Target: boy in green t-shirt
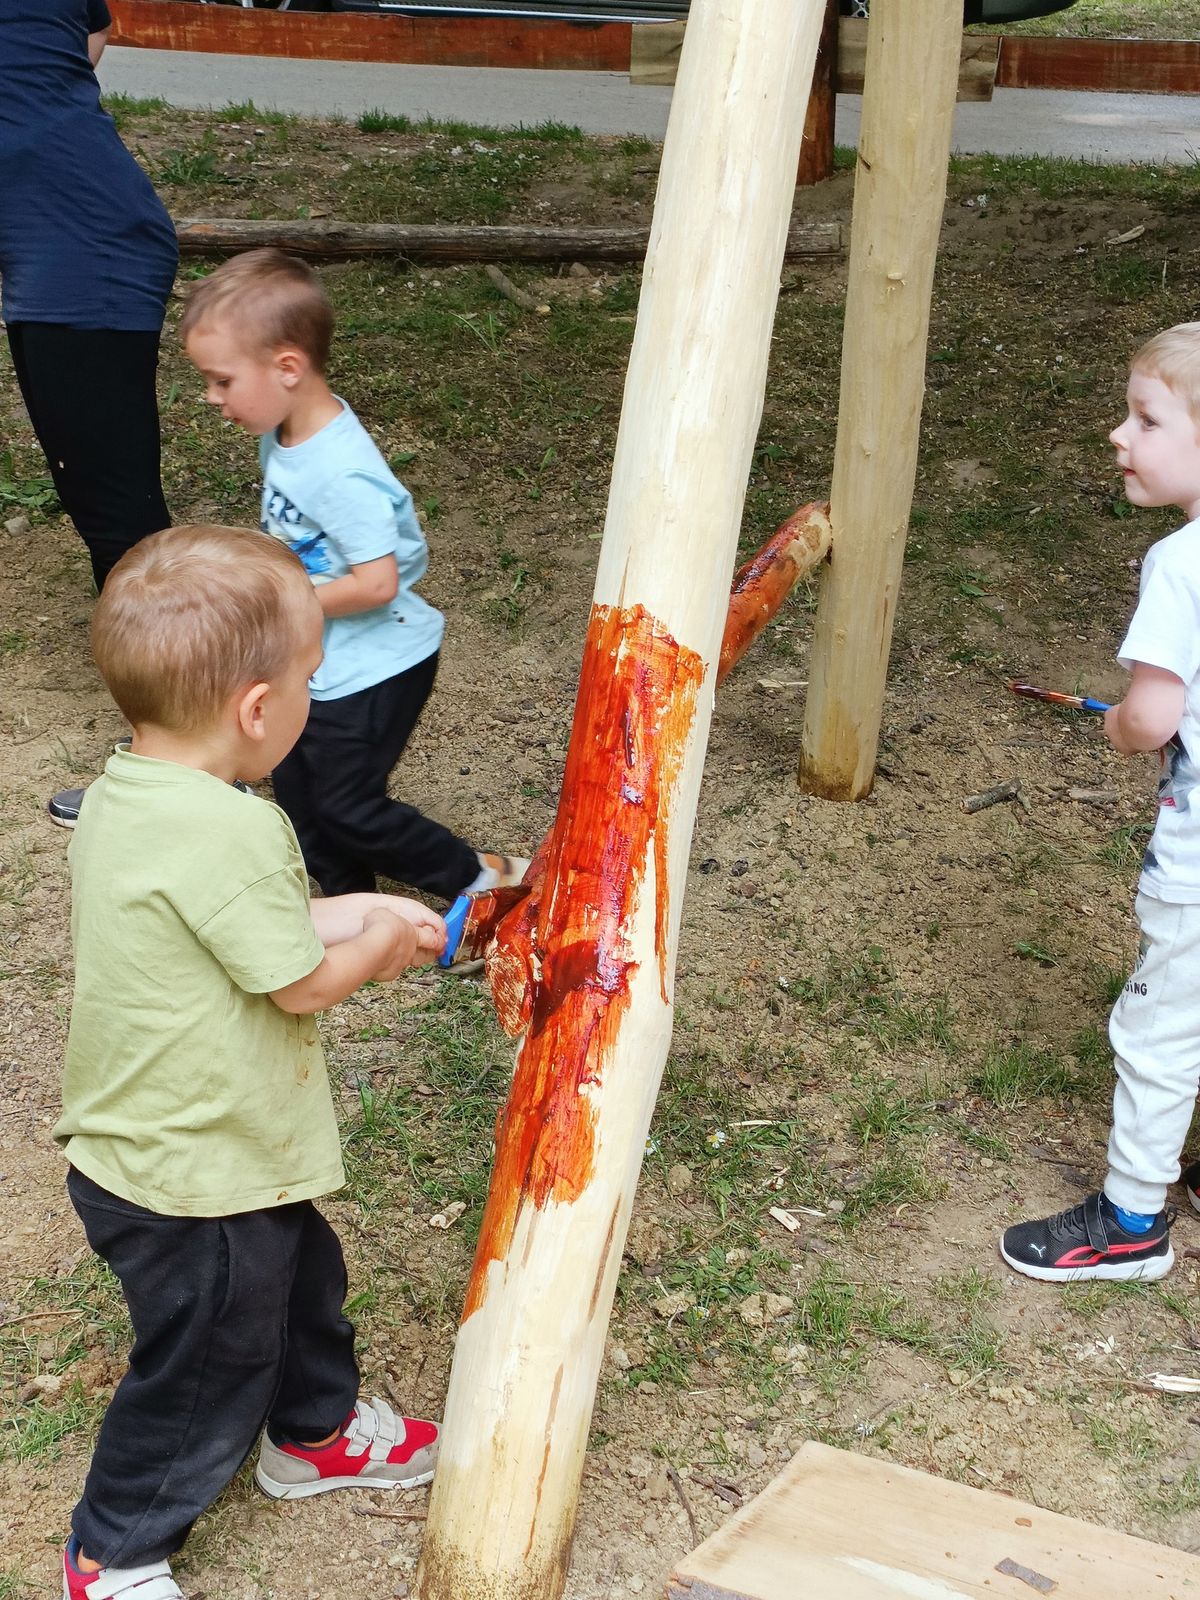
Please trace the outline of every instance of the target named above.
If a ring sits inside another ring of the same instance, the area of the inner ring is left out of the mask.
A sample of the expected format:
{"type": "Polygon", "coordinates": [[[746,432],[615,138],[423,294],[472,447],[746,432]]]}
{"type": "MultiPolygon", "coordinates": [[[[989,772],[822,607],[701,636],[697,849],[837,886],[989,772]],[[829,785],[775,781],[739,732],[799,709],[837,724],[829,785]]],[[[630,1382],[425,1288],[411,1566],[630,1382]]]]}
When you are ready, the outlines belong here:
{"type": "Polygon", "coordinates": [[[411,899],[363,893],[309,902],[306,871],[291,825],[280,808],[234,785],[266,776],[296,740],[308,712],[308,679],[321,661],[322,613],[301,563],[280,543],[241,529],[175,528],[141,541],[115,567],[96,606],[93,653],[113,696],[133,727],[132,749],[116,751],[90,795],[69,851],[76,977],[57,1138],[69,1158],[68,1190],[93,1248],[120,1278],[135,1333],[129,1366],[106,1413],[64,1557],[64,1600],[169,1600],[180,1595],[167,1565],[199,1515],[231,1480],[266,1427],[256,1478],[269,1495],[298,1498],[338,1487],[394,1488],[428,1482],[436,1465],[437,1424],[397,1416],[383,1401],[359,1399],[353,1328],[341,1313],[347,1282],[339,1242],[311,1201],[344,1183],[334,1107],[313,1016],[371,980],[386,980],[440,952],[446,935],[440,917],[411,899]]]}

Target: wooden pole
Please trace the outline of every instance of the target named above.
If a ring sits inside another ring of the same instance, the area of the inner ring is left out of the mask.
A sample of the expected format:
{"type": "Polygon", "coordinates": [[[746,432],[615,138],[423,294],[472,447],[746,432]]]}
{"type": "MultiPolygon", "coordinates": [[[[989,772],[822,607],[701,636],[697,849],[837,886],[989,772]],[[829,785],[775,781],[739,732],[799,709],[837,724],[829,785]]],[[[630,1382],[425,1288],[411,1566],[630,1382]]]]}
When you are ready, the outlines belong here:
{"type": "Polygon", "coordinates": [[[872,787],[889,652],[917,462],[933,272],[942,217],[961,37],[961,0],[872,0],[849,268],[838,430],[830,498],[834,551],[817,612],[810,667],[799,781],[811,793],[834,799],[859,799],[872,787]]]}
{"type": "Polygon", "coordinates": [[[826,12],[819,43],[805,123],[797,179],[797,187],[810,187],[831,177],[834,169],[835,128],[840,10],[839,0],[826,0],[826,12]]]}
{"type": "Polygon", "coordinates": [[[667,134],[560,808],[551,843],[536,936],[537,971],[529,1027],[519,1048],[512,1089],[498,1126],[495,1165],[449,1383],[442,1450],[417,1579],[420,1600],[555,1600],[565,1581],[586,1441],[611,1305],[645,1140],[671,1035],[673,973],[682,895],[742,505],[758,426],[804,113],[825,0],[695,0],[667,134]]]}

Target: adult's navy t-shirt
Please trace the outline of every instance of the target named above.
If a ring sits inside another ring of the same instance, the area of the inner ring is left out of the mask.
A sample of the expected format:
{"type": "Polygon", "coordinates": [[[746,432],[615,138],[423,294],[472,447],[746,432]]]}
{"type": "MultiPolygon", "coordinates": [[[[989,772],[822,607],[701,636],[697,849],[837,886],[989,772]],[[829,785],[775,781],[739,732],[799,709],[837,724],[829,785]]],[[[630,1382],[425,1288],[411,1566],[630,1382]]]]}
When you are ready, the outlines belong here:
{"type": "Polygon", "coordinates": [[[77,328],[158,332],[178,261],[174,228],[152,185],[120,139],[112,118],[101,108],[98,84],[87,54],[87,34],[105,29],[111,22],[105,0],[0,0],[0,295],[5,321],[53,322],[77,328]]]}

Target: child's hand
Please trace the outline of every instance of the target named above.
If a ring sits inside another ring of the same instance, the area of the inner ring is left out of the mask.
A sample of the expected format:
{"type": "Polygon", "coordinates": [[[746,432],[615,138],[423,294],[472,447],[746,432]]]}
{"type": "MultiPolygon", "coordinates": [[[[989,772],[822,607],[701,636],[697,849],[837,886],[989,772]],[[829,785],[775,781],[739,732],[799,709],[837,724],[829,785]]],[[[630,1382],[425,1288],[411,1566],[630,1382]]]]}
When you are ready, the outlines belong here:
{"type": "Polygon", "coordinates": [[[447,938],[445,924],[441,916],[417,900],[396,895],[380,894],[373,897],[378,907],[414,926],[417,930],[419,950],[424,954],[435,957],[441,954],[445,947],[447,938]]]}
{"type": "Polygon", "coordinates": [[[382,908],[376,908],[366,913],[363,922],[364,933],[379,928],[386,928],[393,938],[392,949],[382,963],[371,975],[373,981],[391,981],[407,968],[417,963],[420,945],[418,929],[413,923],[382,908]]]}

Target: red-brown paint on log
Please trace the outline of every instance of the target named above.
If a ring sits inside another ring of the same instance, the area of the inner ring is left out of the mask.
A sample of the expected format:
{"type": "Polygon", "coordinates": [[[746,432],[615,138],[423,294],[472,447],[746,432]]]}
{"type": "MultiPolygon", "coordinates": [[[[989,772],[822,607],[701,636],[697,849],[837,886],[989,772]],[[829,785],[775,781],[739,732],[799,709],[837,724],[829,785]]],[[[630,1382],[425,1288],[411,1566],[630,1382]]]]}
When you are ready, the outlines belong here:
{"type": "Polygon", "coordinates": [[[387,63],[629,72],[631,24],[542,22],[510,17],[443,17],[276,11],[178,3],[174,0],[110,0],[113,45],[306,59],[365,61],[387,63]]]}
{"type": "Polygon", "coordinates": [[[519,1050],[512,1088],[498,1127],[495,1166],[464,1310],[464,1322],[484,1300],[488,1265],[506,1256],[522,1206],[578,1200],[592,1175],[596,1120],[588,1089],[600,1082],[627,1003],[635,963],[628,934],[652,857],[655,871],[655,946],[661,992],[666,1000],[667,836],[671,800],[704,673],[702,657],[677,643],[645,609],[594,605],[590,620],[558,815],[548,846],[546,873],[529,965],[528,1028],[519,1050]]]}
{"type": "Polygon", "coordinates": [[[813,502],[801,508],[783,524],[754,557],[739,570],[734,579],[717,672],[717,683],[721,682],[776,613],[798,579],[813,568],[828,553],[830,538],[827,504],[813,502]]]}
{"type": "Polygon", "coordinates": [[[1006,36],[1002,38],[996,80],[996,87],[1141,93],[1194,94],[1200,87],[1200,40],[1067,38],[1006,36]]]}

